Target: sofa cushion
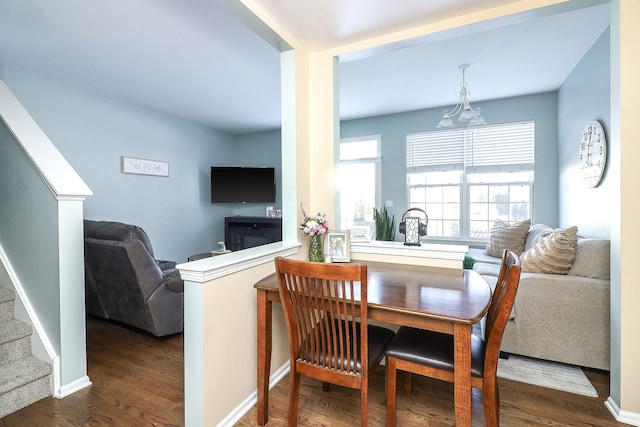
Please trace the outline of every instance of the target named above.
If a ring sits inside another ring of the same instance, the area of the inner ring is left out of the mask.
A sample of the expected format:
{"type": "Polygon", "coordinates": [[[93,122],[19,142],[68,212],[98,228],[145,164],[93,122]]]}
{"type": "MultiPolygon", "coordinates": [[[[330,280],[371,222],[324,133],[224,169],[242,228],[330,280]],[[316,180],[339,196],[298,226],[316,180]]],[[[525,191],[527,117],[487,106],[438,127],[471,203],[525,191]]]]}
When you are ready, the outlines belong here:
{"type": "Polygon", "coordinates": [[[540,238],[548,235],[553,233],[554,229],[546,225],[542,224],[535,224],[530,227],[529,232],[526,239],[524,251],[531,249],[535,243],[537,243],[540,238]]]}
{"type": "Polygon", "coordinates": [[[501,264],[501,257],[495,257],[484,254],[484,248],[475,248],[469,247],[468,255],[474,260],[474,265],[478,262],[488,263],[495,264],[501,264]]]}
{"type": "Polygon", "coordinates": [[[577,227],[573,226],[565,229],[559,229],[548,235],[540,238],[536,244],[522,255],[522,268],[524,272],[528,272],[554,274],[567,274],[571,267],[576,256],[577,242],[577,227]]]}
{"type": "Polygon", "coordinates": [[[531,224],[531,220],[525,220],[511,224],[501,220],[496,220],[491,229],[489,241],[485,250],[486,255],[502,258],[503,252],[506,249],[510,250],[519,255],[524,251],[525,243],[531,224]]]}
{"type": "Polygon", "coordinates": [[[487,277],[492,277],[496,278],[499,274],[501,266],[500,264],[481,262],[475,262],[473,266],[473,270],[477,272],[481,275],[488,280],[487,277]]]}
{"type": "Polygon", "coordinates": [[[586,238],[579,238],[577,244],[576,256],[571,268],[568,273],[569,275],[587,277],[610,280],[610,241],[606,240],[586,238]]]}

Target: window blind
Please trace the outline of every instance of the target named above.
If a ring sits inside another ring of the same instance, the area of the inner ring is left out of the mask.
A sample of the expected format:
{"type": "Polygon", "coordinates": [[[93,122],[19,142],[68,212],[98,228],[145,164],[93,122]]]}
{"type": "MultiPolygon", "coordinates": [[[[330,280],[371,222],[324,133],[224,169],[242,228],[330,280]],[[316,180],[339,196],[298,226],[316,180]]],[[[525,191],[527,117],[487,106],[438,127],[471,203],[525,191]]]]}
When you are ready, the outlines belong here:
{"type": "Polygon", "coordinates": [[[406,164],[407,168],[411,168],[441,166],[449,166],[454,167],[463,165],[465,157],[464,152],[464,144],[465,138],[463,129],[457,130],[426,132],[407,134],[406,141],[406,164]]]}
{"type": "Polygon", "coordinates": [[[425,170],[446,168],[449,169],[464,169],[470,172],[486,169],[514,170],[533,169],[534,161],[534,151],[535,127],[532,121],[459,129],[406,134],[406,168],[411,169],[420,169],[425,170]]]}

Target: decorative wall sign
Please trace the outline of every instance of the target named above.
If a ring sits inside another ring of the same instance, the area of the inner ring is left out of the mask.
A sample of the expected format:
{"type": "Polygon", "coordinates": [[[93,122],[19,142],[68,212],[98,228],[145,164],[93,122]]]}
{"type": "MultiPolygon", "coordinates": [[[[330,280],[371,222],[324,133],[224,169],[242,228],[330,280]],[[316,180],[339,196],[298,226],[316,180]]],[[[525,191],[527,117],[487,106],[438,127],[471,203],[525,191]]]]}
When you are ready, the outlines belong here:
{"type": "Polygon", "coordinates": [[[168,177],[169,175],[169,164],[168,162],[134,158],[122,156],[122,173],[133,174],[168,177]]]}

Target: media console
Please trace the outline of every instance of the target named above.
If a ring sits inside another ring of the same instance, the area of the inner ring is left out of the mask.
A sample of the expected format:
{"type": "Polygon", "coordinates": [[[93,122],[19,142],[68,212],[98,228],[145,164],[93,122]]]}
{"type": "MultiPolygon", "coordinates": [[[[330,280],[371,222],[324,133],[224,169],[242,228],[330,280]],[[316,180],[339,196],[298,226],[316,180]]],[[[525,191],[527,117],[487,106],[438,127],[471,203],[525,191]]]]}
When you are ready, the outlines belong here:
{"type": "Polygon", "coordinates": [[[238,216],[225,217],[225,244],[227,248],[232,251],[236,251],[266,244],[281,241],[282,239],[282,218],[277,218],[238,216]]]}

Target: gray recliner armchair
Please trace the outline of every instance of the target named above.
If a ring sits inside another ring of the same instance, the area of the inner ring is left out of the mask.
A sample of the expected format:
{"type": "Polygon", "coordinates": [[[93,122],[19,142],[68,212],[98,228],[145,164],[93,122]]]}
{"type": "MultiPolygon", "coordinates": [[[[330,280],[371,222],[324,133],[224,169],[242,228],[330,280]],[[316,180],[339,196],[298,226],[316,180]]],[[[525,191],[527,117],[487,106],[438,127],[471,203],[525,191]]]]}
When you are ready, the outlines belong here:
{"type": "Polygon", "coordinates": [[[184,285],[173,261],[155,261],[152,247],[146,232],[139,227],[117,222],[84,220],[86,309],[89,314],[116,321],[144,330],[158,337],[183,332],[184,293],[184,285]]]}

